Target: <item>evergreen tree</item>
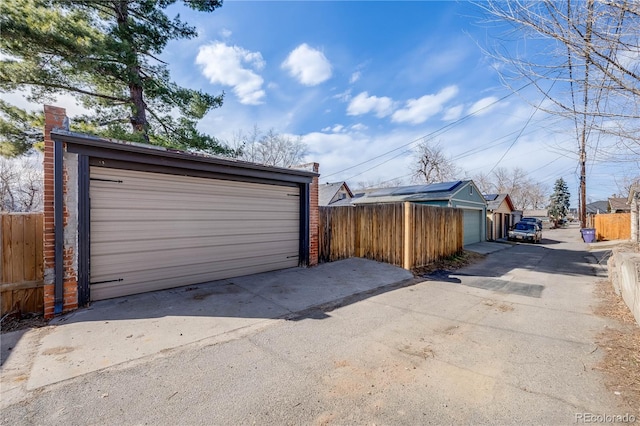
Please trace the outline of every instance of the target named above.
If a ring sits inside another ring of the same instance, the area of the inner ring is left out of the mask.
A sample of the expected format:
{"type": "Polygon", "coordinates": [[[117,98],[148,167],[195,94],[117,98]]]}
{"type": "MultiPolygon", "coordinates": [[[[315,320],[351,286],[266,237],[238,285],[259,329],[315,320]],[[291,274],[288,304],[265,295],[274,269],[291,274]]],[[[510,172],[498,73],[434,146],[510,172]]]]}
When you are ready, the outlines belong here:
{"type": "MultiPolygon", "coordinates": [[[[144,142],[184,149],[193,149],[230,155],[231,150],[212,137],[196,130],[196,123],[209,111],[222,105],[223,97],[181,87],[170,80],[167,64],[157,58],[170,40],[194,38],[197,34],[196,29],[182,21],[179,16],[170,19],[164,11],[177,0],[3,0],[0,4],[0,59],[0,92],[21,90],[28,94],[31,101],[42,102],[62,93],[71,93],[82,105],[96,113],[79,119],[83,128],[99,135],[144,142]]],[[[6,152],[20,152],[29,146],[29,138],[19,140],[20,129],[30,135],[30,130],[14,122],[5,105],[0,111],[0,124],[4,123],[0,143],[13,145],[13,150],[6,148],[6,152]]],[[[185,5],[198,11],[211,12],[222,5],[222,0],[184,0],[185,5]]],[[[29,116],[12,110],[26,121],[29,116]]]]}
{"type": "Polygon", "coordinates": [[[554,191],[550,198],[549,215],[557,227],[559,220],[560,220],[566,217],[569,211],[570,201],[570,194],[566,183],[562,177],[555,182],[554,191]]]}

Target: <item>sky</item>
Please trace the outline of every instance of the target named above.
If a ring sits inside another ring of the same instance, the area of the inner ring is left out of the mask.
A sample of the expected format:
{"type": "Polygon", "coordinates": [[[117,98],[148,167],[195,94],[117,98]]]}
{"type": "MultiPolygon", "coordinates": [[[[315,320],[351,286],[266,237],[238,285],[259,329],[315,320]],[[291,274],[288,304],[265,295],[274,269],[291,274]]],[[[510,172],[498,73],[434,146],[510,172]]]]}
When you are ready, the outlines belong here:
{"type": "MultiPolygon", "coordinates": [[[[375,185],[394,180],[412,184],[413,150],[422,139],[439,145],[460,169],[460,180],[501,167],[524,169],[530,178],[547,186],[550,192],[557,178],[564,178],[572,195],[572,207],[578,207],[578,182],[577,139],[571,126],[534,109],[542,97],[528,87],[515,94],[501,82],[496,67],[501,67],[483,51],[496,42],[497,28],[484,22],[480,7],[463,1],[412,1],[408,2],[324,1],[248,1],[228,0],[213,13],[196,12],[177,4],[168,8],[169,17],[179,13],[182,19],[197,27],[198,38],[170,42],[160,58],[170,64],[171,77],[177,84],[215,94],[226,93],[223,106],[210,112],[200,123],[201,130],[228,142],[240,131],[249,132],[255,127],[303,139],[308,149],[306,160],[320,163],[320,183],[346,181],[350,186],[375,185]]],[[[587,202],[605,199],[617,190],[616,181],[624,174],[631,174],[634,163],[589,162],[587,169],[587,202]]],[[[73,99],[66,96],[57,103],[74,113],[73,99]]]]}

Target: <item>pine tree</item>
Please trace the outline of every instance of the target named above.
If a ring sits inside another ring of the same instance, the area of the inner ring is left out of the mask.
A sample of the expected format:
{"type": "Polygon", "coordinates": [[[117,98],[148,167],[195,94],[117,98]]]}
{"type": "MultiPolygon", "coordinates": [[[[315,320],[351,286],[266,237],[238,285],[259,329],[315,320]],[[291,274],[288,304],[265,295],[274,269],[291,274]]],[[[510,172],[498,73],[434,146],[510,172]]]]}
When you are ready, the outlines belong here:
{"type": "MultiPolygon", "coordinates": [[[[197,122],[211,110],[222,105],[223,95],[213,96],[201,91],[181,87],[170,80],[167,64],[157,58],[170,40],[194,38],[197,34],[196,29],[182,21],[179,16],[169,19],[164,10],[177,0],[2,0],[0,4],[0,59],[0,91],[4,92],[20,90],[30,94],[29,101],[41,102],[61,93],[72,94],[83,105],[96,113],[79,119],[83,127],[103,136],[146,142],[183,149],[193,149],[225,154],[232,151],[211,136],[200,133],[196,128],[197,122]]],[[[222,5],[222,0],[184,0],[185,5],[201,12],[211,12],[222,5]]],[[[16,143],[16,126],[13,126],[13,143],[3,131],[0,141],[22,149],[26,146],[16,143]]],[[[11,118],[4,110],[0,118],[11,129],[11,118]]]]}
{"type": "Polygon", "coordinates": [[[570,194],[566,183],[562,177],[555,182],[554,191],[550,198],[549,215],[554,222],[555,226],[558,226],[558,222],[562,219],[566,217],[569,211],[570,201],[570,194]]]}

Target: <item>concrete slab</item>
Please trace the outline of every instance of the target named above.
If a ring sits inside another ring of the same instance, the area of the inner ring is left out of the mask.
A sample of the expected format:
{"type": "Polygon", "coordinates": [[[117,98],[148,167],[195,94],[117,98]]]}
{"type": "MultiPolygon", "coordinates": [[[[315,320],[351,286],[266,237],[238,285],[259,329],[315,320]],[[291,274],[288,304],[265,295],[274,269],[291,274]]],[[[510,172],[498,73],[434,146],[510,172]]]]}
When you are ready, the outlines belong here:
{"type": "Polygon", "coordinates": [[[610,250],[615,247],[619,245],[625,244],[630,242],[630,240],[611,240],[609,241],[602,241],[590,243],[589,242],[588,247],[589,251],[593,251],[610,250]]]}
{"type": "MultiPolygon", "coordinates": [[[[2,406],[15,400],[6,395],[5,371],[11,371],[25,383],[28,391],[112,366],[154,356],[161,356],[168,351],[189,344],[209,345],[236,339],[294,316],[298,312],[318,306],[336,302],[352,295],[396,285],[414,277],[410,272],[387,264],[354,258],[310,268],[297,268],[236,278],[198,285],[96,302],[89,307],[55,319],[46,330],[37,335],[38,344],[21,345],[15,342],[3,365],[2,406]],[[33,365],[21,363],[24,359],[33,359],[33,365]]],[[[17,386],[10,386],[15,394],[17,386]]]]}
{"type": "Polygon", "coordinates": [[[507,249],[512,247],[512,244],[507,242],[489,242],[485,241],[464,246],[464,250],[470,251],[481,254],[488,254],[507,249]]]}

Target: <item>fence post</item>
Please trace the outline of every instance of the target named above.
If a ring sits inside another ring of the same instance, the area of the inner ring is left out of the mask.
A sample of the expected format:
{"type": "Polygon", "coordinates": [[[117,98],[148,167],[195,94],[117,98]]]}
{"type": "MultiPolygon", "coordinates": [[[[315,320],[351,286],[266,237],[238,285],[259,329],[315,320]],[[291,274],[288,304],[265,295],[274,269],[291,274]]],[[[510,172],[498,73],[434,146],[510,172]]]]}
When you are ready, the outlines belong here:
{"type": "Polygon", "coordinates": [[[412,258],[412,252],[411,225],[412,221],[411,206],[410,202],[404,202],[403,205],[404,214],[403,227],[403,268],[407,270],[411,270],[413,265],[412,258]]]}

